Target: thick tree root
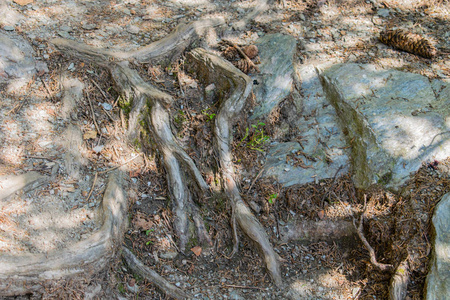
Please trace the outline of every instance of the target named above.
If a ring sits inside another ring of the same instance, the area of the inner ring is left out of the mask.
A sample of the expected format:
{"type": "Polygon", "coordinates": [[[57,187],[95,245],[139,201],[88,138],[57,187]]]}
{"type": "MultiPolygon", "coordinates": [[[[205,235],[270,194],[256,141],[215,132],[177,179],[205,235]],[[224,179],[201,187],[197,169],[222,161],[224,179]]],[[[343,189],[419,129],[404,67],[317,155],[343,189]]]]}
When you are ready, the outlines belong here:
{"type": "Polygon", "coordinates": [[[335,240],[352,238],[356,233],[354,226],[351,222],[342,220],[322,220],[318,221],[306,220],[302,219],[291,222],[285,228],[281,229],[281,243],[286,243],[294,240],[312,242],[322,240],[335,240]]]}
{"type": "MultiPolygon", "coordinates": [[[[109,70],[114,81],[125,101],[132,101],[132,108],[129,116],[128,135],[131,140],[137,137],[139,121],[144,118],[147,122],[162,157],[167,174],[169,190],[174,204],[175,222],[175,231],[179,238],[179,250],[184,253],[189,237],[189,214],[195,220],[199,241],[203,243],[212,244],[209,236],[199,214],[188,187],[189,183],[180,166],[183,165],[189,172],[201,194],[207,192],[209,188],[192,160],[177,143],[170,127],[170,120],[169,107],[174,100],[171,96],[157,89],[143,80],[137,72],[129,68],[125,62],[114,62],[106,51],[63,39],[56,39],[52,41],[59,50],[95,63],[109,70]]],[[[187,45],[183,44],[183,51],[187,45]]],[[[173,39],[168,39],[171,44],[173,39]]]]}
{"type": "MultiPolygon", "coordinates": [[[[215,83],[219,90],[225,92],[229,93],[226,99],[222,99],[215,121],[215,141],[218,153],[225,193],[228,197],[232,206],[233,214],[232,224],[235,224],[235,218],[240,227],[249,238],[255,242],[263,255],[268,270],[276,285],[282,287],[282,281],[279,268],[279,263],[278,258],[271,245],[264,229],[244,202],[241,197],[234,178],[234,169],[231,154],[231,148],[232,138],[231,129],[234,122],[239,115],[252,89],[252,82],[250,78],[227,61],[198,47],[188,54],[188,60],[195,65],[195,69],[202,80],[208,83],[215,83]]],[[[235,245],[234,252],[237,248],[237,236],[235,233],[235,245]]]]}
{"type": "MultiPolygon", "coordinates": [[[[184,251],[189,238],[188,227],[188,214],[191,214],[197,228],[199,239],[211,243],[188,187],[192,186],[179,165],[184,165],[200,192],[205,192],[208,187],[192,160],[176,142],[170,128],[170,117],[168,108],[173,101],[171,96],[160,91],[143,81],[137,72],[130,69],[125,63],[115,62],[116,58],[123,59],[132,58],[138,61],[147,61],[157,57],[162,52],[181,53],[188,45],[180,36],[180,32],[185,32],[189,37],[193,29],[190,27],[183,30],[179,27],[178,32],[166,38],[164,42],[156,42],[137,51],[126,54],[122,53],[114,53],[61,39],[52,40],[54,45],[60,50],[75,56],[95,63],[108,69],[121,93],[126,100],[133,101],[128,130],[130,137],[134,137],[139,122],[148,106],[149,110],[146,120],[162,157],[168,180],[168,185],[174,205],[175,219],[175,229],[180,241],[180,250],[184,251]]],[[[238,70],[230,63],[201,49],[196,49],[191,54],[193,61],[198,67],[197,69],[207,81],[216,83],[220,90],[229,91],[230,95],[222,101],[215,122],[215,143],[218,150],[225,190],[230,200],[233,212],[233,223],[237,222],[242,230],[257,244],[263,255],[270,274],[277,286],[282,286],[278,259],[264,229],[241,198],[235,182],[230,147],[232,139],[231,127],[244,105],[246,100],[252,89],[252,83],[249,77],[238,70]]]]}
{"type": "Polygon", "coordinates": [[[135,273],[143,277],[148,281],[154,283],[158,288],[171,297],[178,299],[189,299],[190,297],[182,290],[170,283],[153,270],[145,266],[131,251],[124,247],[122,249],[122,255],[126,263],[133,273],[135,273]]]}
{"type": "Polygon", "coordinates": [[[118,170],[111,173],[106,191],[104,195],[101,209],[103,224],[100,230],[87,239],[79,242],[66,249],[46,254],[31,254],[16,256],[0,255],[0,296],[11,296],[40,291],[45,280],[57,280],[75,276],[79,274],[86,275],[93,274],[104,268],[115,254],[117,247],[121,245],[126,226],[127,214],[127,202],[125,194],[122,188],[123,172],[118,170]]]}
{"type": "Polygon", "coordinates": [[[389,288],[389,300],[402,300],[406,298],[406,294],[407,288],[409,281],[409,275],[410,273],[409,268],[408,257],[400,263],[400,264],[396,269],[394,275],[392,276],[389,288]]]}

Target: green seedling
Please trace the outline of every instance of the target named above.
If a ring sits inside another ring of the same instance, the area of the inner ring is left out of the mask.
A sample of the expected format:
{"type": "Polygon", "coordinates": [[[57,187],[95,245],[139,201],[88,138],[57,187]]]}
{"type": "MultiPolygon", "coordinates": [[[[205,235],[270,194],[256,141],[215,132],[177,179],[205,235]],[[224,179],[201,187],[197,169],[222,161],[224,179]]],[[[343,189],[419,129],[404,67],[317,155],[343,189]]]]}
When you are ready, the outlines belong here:
{"type": "MultiPolygon", "coordinates": [[[[148,236],[149,236],[150,233],[155,231],[153,230],[155,229],[149,229],[145,232],[147,237],[148,236]]],[[[146,242],[146,244],[147,246],[154,243],[153,242],[153,241],[150,240],[146,242]]]]}
{"type": "MultiPolygon", "coordinates": [[[[258,124],[254,124],[250,126],[254,129],[254,133],[250,139],[246,144],[246,146],[250,149],[258,151],[263,152],[263,151],[260,147],[266,143],[270,138],[270,137],[264,134],[264,130],[263,126],[265,126],[265,123],[261,122],[256,123],[258,124]]],[[[249,136],[249,128],[246,128],[246,132],[244,136],[238,145],[239,147],[249,136]]]]}
{"type": "Polygon", "coordinates": [[[211,109],[209,108],[202,110],[202,114],[208,117],[208,121],[209,121],[213,120],[216,115],[215,113],[208,113],[208,109],[209,110],[211,109]]]}
{"type": "Polygon", "coordinates": [[[174,118],[174,122],[179,125],[180,125],[184,122],[186,118],[185,117],[185,113],[181,110],[179,110],[177,115],[174,118]]]}
{"type": "Polygon", "coordinates": [[[271,194],[268,199],[269,204],[273,204],[274,200],[275,201],[278,196],[278,194],[276,193],[272,194],[271,194]]]}

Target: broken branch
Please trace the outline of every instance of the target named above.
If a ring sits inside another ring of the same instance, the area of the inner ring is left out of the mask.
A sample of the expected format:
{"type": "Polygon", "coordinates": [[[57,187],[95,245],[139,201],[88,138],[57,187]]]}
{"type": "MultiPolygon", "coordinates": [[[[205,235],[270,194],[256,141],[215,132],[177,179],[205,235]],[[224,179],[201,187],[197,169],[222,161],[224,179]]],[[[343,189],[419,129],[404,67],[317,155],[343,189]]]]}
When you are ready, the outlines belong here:
{"type": "Polygon", "coordinates": [[[367,197],[368,196],[364,195],[364,207],[360,219],[358,227],[356,224],[356,219],[352,214],[353,220],[353,224],[357,232],[359,238],[360,238],[369,254],[370,257],[370,261],[374,267],[375,267],[380,271],[384,272],[393,270],[393,266],[390,264],[386,264],[380,263],[377,261],[375,252],[368,242],[363,233],[363,223],[366,210],[367,206],[367,197]]]}

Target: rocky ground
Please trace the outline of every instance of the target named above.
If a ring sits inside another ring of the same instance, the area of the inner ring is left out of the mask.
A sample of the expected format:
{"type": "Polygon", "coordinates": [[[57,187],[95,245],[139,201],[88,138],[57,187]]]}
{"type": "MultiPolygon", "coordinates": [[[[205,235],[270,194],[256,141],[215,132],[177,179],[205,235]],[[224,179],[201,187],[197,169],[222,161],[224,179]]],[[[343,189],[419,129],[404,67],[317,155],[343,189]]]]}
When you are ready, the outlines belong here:
{"type": "MultiPolygon", "coordinates": [[[[238,22],[257,5],[259,1],[209,1],[205,0],[159,1],[36,1],[16,0],[0,2],[2,33],[11,36],[20,35],[33,46],[26,55],[40,62],[34,74],[24,82],[8,80],[8,74],[0,72],[2,81],[0,175],[19,175],[33,171],[51,177],[50,181],[33,191],[16,194],[0,203],[0,251],[12,253],[45,253],[84,239],[99,227],[98,212],[110,169],[125,165],[130,178],[126,188],[130,202],[129,227],[124,243],[144,262],[174,284],[184,289],[197,299],[287,299],[386,299],[390,276],[374,270],[368,261],[367,252],[355,236],[337,241],[326,239],[303,242],[281,241],[280,228],[296,218],[317,222],[333,219],[351,221],[350,206],[357,212],[362,212],[362,196],[355,190],[346,166],[326,179],[288,188],[261,176],[269,142],[303,139],[301,132],[286,134],[278,131],[293,104],[281,103],[277,121],[266,120],[260,125],[242,119],[235,128],[235,162],[240,173],[243,197],[252,207],[267,230],[278,254],[283,258],[282,274],[295,293],[288,294],[275,288],[264,269],[262,260],[248,240],[242,238],[238,256],[228,258],[232,245],[229,206],[220,196],[200,204],[215,245],[208,249],[197,247],[193,241],[191,250],[184,256],[178,254],[173,228],[164,171],[150,143],[129,144],[125,140],[124,116],[119,113],[120,100],[109,77],[104,70],[73,58],[62,56],[49,41],[56,37],[70,38],[90,45],[117,50],[132,50],[161,39],[181,23],[208,16],[224,17],[229,27],[219,31],[211,30],[200,45],[218,52],[217,44],[224,36],[240,44],[249,44],[268,34],[281,33],[293,36],[297,43],[297,64],[304,65],[344,62],[371,63],[386,69],[392,68],[421,74],[433,79],[449,80],[450,14],[448,1],[288,1],[274,1],[248,25],[238,22]],[[432,60],[396,50],[379,42],[376,38],[382,29],[397,27],[429,37],[440,53],[432,60]],[[268,136],[269,141],[250,146],[250,140],[268,136]]],[[[366,192],[370,201],[365,232],[380,261],[397,264],[399,257],[391,244],[402,246],[401,240],[410,238],[408,229],[418,225],[409,221],[404,203],[414,199],[425,216],[418,230],[424,230],[424,240],[419,240],[421,252],[408,292],[409,299],[422,299],[429,254],[429,218],[436,203],[449,189],[446,162],[432,162],[423,166],[405,186],[406,193],[398,194],[379,188],[366,192]]],[[[145,78],[177,98],[172,110],[174,130],[190,156],[194,158],[210,186],[219,189],[215,158],[209,147],[211,140],[211,121],[217,108],[200,83],[190,74],[181,59],[166,68],[147,64],[136,66],[145,78]]],[[[93,277],[49,284],[44,294],[32,298],[143,299],[165,299],[164,295],[151,284],[132,274],[118,257],[108,269],[93,277]]],[[[249,103],[246,111],[250,119],[253,106],[249,103]]]]}

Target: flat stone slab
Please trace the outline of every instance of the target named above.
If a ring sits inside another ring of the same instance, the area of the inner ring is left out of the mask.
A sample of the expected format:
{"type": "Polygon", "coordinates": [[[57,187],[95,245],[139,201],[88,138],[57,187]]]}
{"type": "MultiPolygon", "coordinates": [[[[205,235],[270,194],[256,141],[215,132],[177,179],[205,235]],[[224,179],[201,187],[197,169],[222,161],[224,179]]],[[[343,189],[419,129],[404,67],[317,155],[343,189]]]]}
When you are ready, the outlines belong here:
{"type": "Polygon", "coordinates": [[[252,74],[251,78],[258,83],[254,85],[254,93],[256,97],[256,101],[258,105],[254,108],[253,119],[267,116],[272,110],[275,107],[290,94],[292,87],[294,72],[294,56],[296,52],[296,39],[290,35],[276,34],[268,34],[257,40],[256,44],[259,50],[259,55],[262,63],[258,65],[260,72],[252,74]]]}
{"type": "Polygon", "coordinates": [[[410,173],[417,171],[424,161],[446,159],[450,154],[450,143],[449,136],[450,119],[448,115],[449,91],[449,83],[438,81],[431,83],[427,77],[421,75],[393,70],[378,70],[374,65],[346,64],[337,64],[319,74],[327,97],[336,110],[348,142],[351,147],[351,160],[354,172],[354,181],[357,187],[366,188],[375,182],[396,188],[403,184],[409,177],[410,173]]]}
{"type": "Polygon", "coordinates": [[[426,299],[429,300],[448,299],[450,292],[450,243],[449,245],[450,237],[450,194],[446,194],[441,200],[436,207],[432,222],[435,233],[433,252],[430,271],[427,277],[426,284],[426,299]]]}
{"type": "Polygon", "coordinates": [[[296,65],[296,73],[301,82],[300,92],[303,96],[300,102],[302,107],[298,113],[298,117],[295,126],[300,137],[298,142],[294,141],[289,142],[272,144],[269,148],[263,176],[273,178],[285,186],[315,182],[324,179],[342,175],[348,172],[349,161],[346,140],[338,124],[338,120],[335,110],[326,98],[315,68],[315,63],[306,65],[296,65]]]}

